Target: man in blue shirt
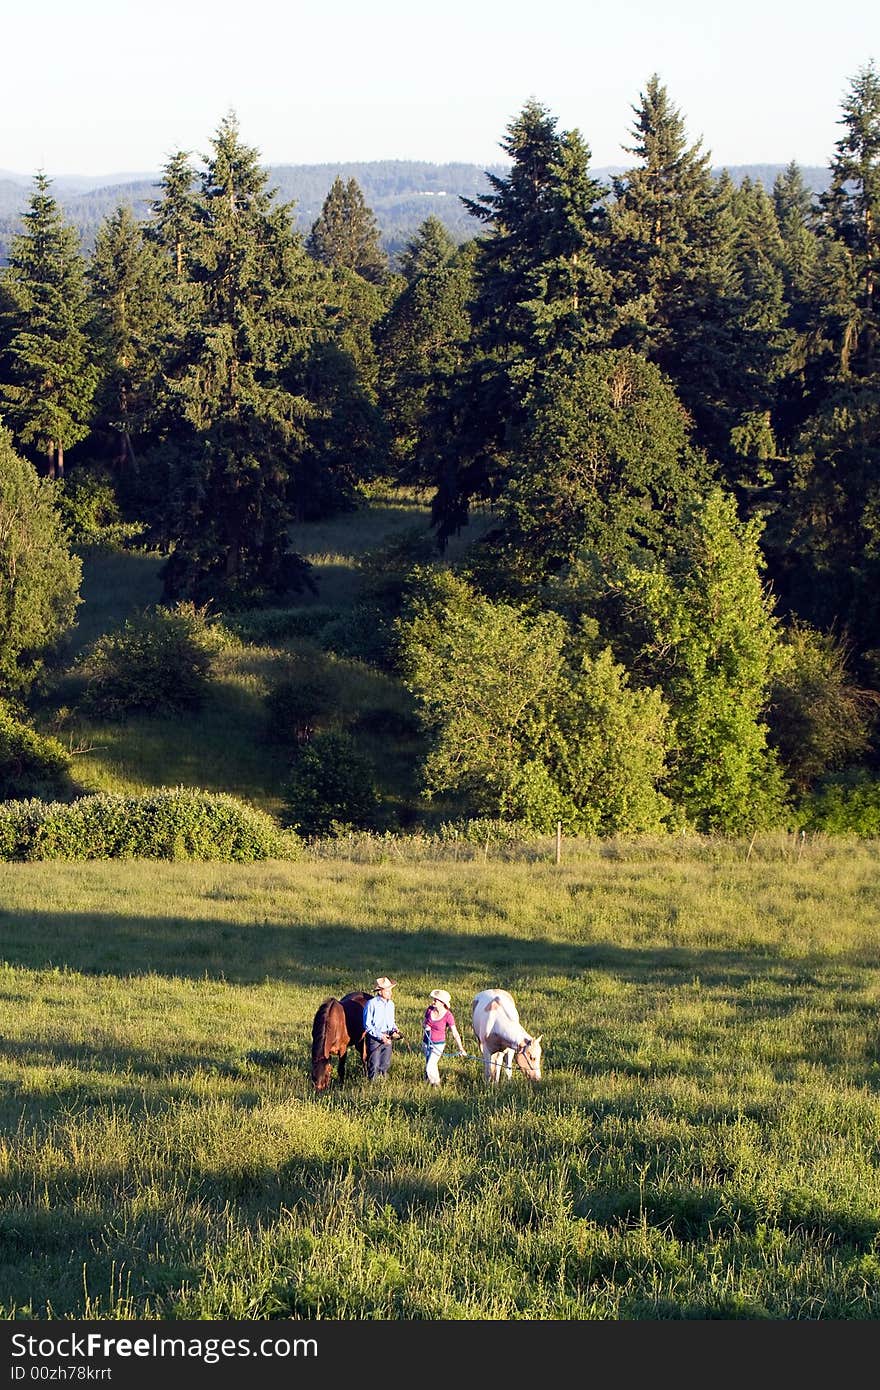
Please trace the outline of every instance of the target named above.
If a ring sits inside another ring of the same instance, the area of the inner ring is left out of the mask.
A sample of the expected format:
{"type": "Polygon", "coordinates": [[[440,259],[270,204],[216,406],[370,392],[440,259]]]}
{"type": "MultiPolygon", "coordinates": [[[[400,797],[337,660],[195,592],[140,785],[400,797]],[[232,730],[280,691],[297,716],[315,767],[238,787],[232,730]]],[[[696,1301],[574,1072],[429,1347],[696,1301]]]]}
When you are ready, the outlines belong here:
{"type": "Polygon", "coordinates": [[[375,980],[375,995],[369,1000],[364,1009],[364,1025],[367,1047],[367,1072],[369,1080],[384,1079],[390,1068],[392,1053],[392,1040],[402,1037],[396,1025],[395,1008],[391,995],[396,983],[384,975],[375,980]]]}

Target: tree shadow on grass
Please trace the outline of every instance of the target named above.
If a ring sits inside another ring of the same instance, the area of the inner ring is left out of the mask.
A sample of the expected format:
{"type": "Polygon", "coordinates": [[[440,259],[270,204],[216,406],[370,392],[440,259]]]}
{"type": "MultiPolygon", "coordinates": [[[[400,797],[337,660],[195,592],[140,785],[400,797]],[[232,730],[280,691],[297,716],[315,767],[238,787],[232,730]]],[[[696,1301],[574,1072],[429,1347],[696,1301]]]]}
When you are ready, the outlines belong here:
{"type": "MultiPolygon", "coordinates": [[[[769,981],[796,1004],[802,992],[822,985],[821,960],[813,970],[802,956],[792,960],[740,950],[622,947],[605,940],[585,944],[529,938],[507,932],[461,933],[437,930],[367,929],[330,918],[310,925],[291,922],[232,923],[224,919],[155,917],[96,913],[26,912],[0,910],[3,957],[8,964],[33,969],[67,969],[83,974],[129,978],[146,975],[180,979],[212,979],[239,985],[262,984],[272,980],[312,989],[323,998],[337,989],[370,988],[379,966],[388,961],[406,989],[405,975],[421,979],[440,971],[456,999],[469,998],[475,975],[481,987],[527,988],[534,977],[558,977],[566,982],[597,971],[610,973],[626,983],[674,987],[698,977],[703,989],[727,988],[737,993],[752,981],[769,981]]],[[[846,957],[835,957],[835,969],[865,964],[860,955],[849,962],[846,957]]],[[[754,1000],[755,1013],[768,1009],[767,994],[754,1000]]],[[[835,978],[835,990],[847,989],[847,981],[835,978]]]]}

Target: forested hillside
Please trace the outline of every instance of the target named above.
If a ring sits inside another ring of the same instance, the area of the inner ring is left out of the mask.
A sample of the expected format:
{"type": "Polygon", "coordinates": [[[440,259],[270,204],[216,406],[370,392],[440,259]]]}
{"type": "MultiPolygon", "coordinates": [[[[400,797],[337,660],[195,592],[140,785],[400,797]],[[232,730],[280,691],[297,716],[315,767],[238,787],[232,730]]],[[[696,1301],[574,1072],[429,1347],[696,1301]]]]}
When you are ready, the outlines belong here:
{"type": "MultiPolygon", "coordinates": [[[[821,192],[791,162],[772,179],[718,173],[658,77],[648,79],[622,140],[635,162],[605,177],[592,167],[588,139],[533,99],[507,127],[496,169],[386,163],[315,170],[299,209],[285,202],[285,170],[267,171],[231,115],[222,120],[201,163],[177,152],[136,209],[127,195],[101,214],[86,248],[48,178],[37,174],[0,278],[0,787],[0,854],[123,843],[138,814],[101,801],[88,828],[68,811],[84,791],[144,792],[171,784],[237,796],[299,834],[493,823],[532,832],[753,834],[764,827],[880,834],[880,321],[880,76],[870,63],[850,80],[821,192]],[[414,218],[396,257],[380,212],[393,206],[414,218]]],[[[151,827],[181,808],[150,802],[151,827]]]]}
{"type": "MultiPolygon", "coordinates": [[[[462,196],[474,197],[486,189],[486,171],[479,166],[460,163],[441,164],[391,160],[356,163],[266,166],[267,186],[277,190],[279,199],[292,204],[292,220],[298,229],[307,234],[336,178],[356,180],[377,217],[382,248],[392,257],[401,250],[427,216],[437,215],[457,243],[473,235],[476,227],[460,200],[462,196]]],[[[121,202],[129,205],[137,218],[146,218],[162,181],[159,174],[92,180],[61,178],[53,180],[53,191],[66,220],[78,231],[83,248],[91,253],[99,227],[121,202]]],[[[0,174],[0,265],[6,260],[11,239],[20,228],[32,181],[21,176],[0,174]]],[[[503,166],[492,166],[488,172],[500,173],[503,166]]]]}
{"type": "MultiPolygon", "coordinates": [[[[293,221],[300,231],[308,232],[335,178],[355,178],[376,215],[382,248],[392,257],[400,253],[426,217],[436,215],[457,243],[475,235],[475,223],[461,202],[461,197],[475,197],[487,189],[487,173],[502,175],[506,166],[499,164],[488,167],[459,163],[444,164],[391,160],[331,164],[266,166],[269,186],[277,189],[280,199],[293,204],[293,221]]],[[[138,219],[147,216],[162,176],[156,175],[125,175],[91,179],[68,176],[53,179],[53,192],[66,219],[78,232],[84,249],[91,253],[99,227],[121,202],[129,204],[138,219]]],[[[0,266],[6,262],[10,241],[20,229],[32,179],[0,172],[0,266]]],[[[784,165],[734,166],[727,171],[737,185],[746,179],[762,182],[769,191],[784,165]]],[[[801,172],[806,187],[818,194],[827,187],[828,170],[820,167],[804,167],[801,172]]],[[[620,167],[596,169],[595,176],[607,184],[624,169],[620,167]]],[[[716,168],[713,175],[720,177],[723,171],[716,168]]]]}

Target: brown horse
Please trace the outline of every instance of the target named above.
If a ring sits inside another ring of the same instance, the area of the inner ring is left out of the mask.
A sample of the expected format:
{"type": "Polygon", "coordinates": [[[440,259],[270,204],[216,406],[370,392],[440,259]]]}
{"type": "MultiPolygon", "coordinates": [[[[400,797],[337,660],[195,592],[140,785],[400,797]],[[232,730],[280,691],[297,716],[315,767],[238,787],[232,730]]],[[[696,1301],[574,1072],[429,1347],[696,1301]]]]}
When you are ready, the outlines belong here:
{"type": "Polygon", "coordinates": [[[362,1065],[366,1071],[366,1043],[363,1025],[363,1009],[370,996],[361,992],[351,992],[340,999],[331,996],[324,1000],[315,1014],[312,1031],[311,1074],[315,1090],[321,1091],[327,1088],[330,1082],[333,1056],[338,1057],[338,1078],[340,1083],[344,1082],[346,1058],[349,1047],[355,1047],[361,1058],[362,1065]]]}

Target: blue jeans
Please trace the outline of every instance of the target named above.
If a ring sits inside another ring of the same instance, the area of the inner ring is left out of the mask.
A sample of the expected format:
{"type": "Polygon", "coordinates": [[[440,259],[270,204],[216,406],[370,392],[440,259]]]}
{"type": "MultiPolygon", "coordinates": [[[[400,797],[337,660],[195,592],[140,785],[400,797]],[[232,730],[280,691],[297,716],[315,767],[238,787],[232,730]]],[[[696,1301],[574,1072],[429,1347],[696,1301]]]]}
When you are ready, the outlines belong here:
{"type": "Polygon", "coordinates": [[[446,1046],[445,1042],[431,1042],[427,1036],[423,1044],[423,1049],[426,1061],[425,1070],[426,1079],[433,1085],[440,1085],[439,1066],[439,1060],[443,1053],[446,1046]]]}
{"type": "Polygon", "coordinates": [[[392,1044],[383,1042],[367,1034],[367,1074],[370,1081],[374,1080],[378,1076],[387,1075],[390,1067],[392,1055],[392,1044]]]}

